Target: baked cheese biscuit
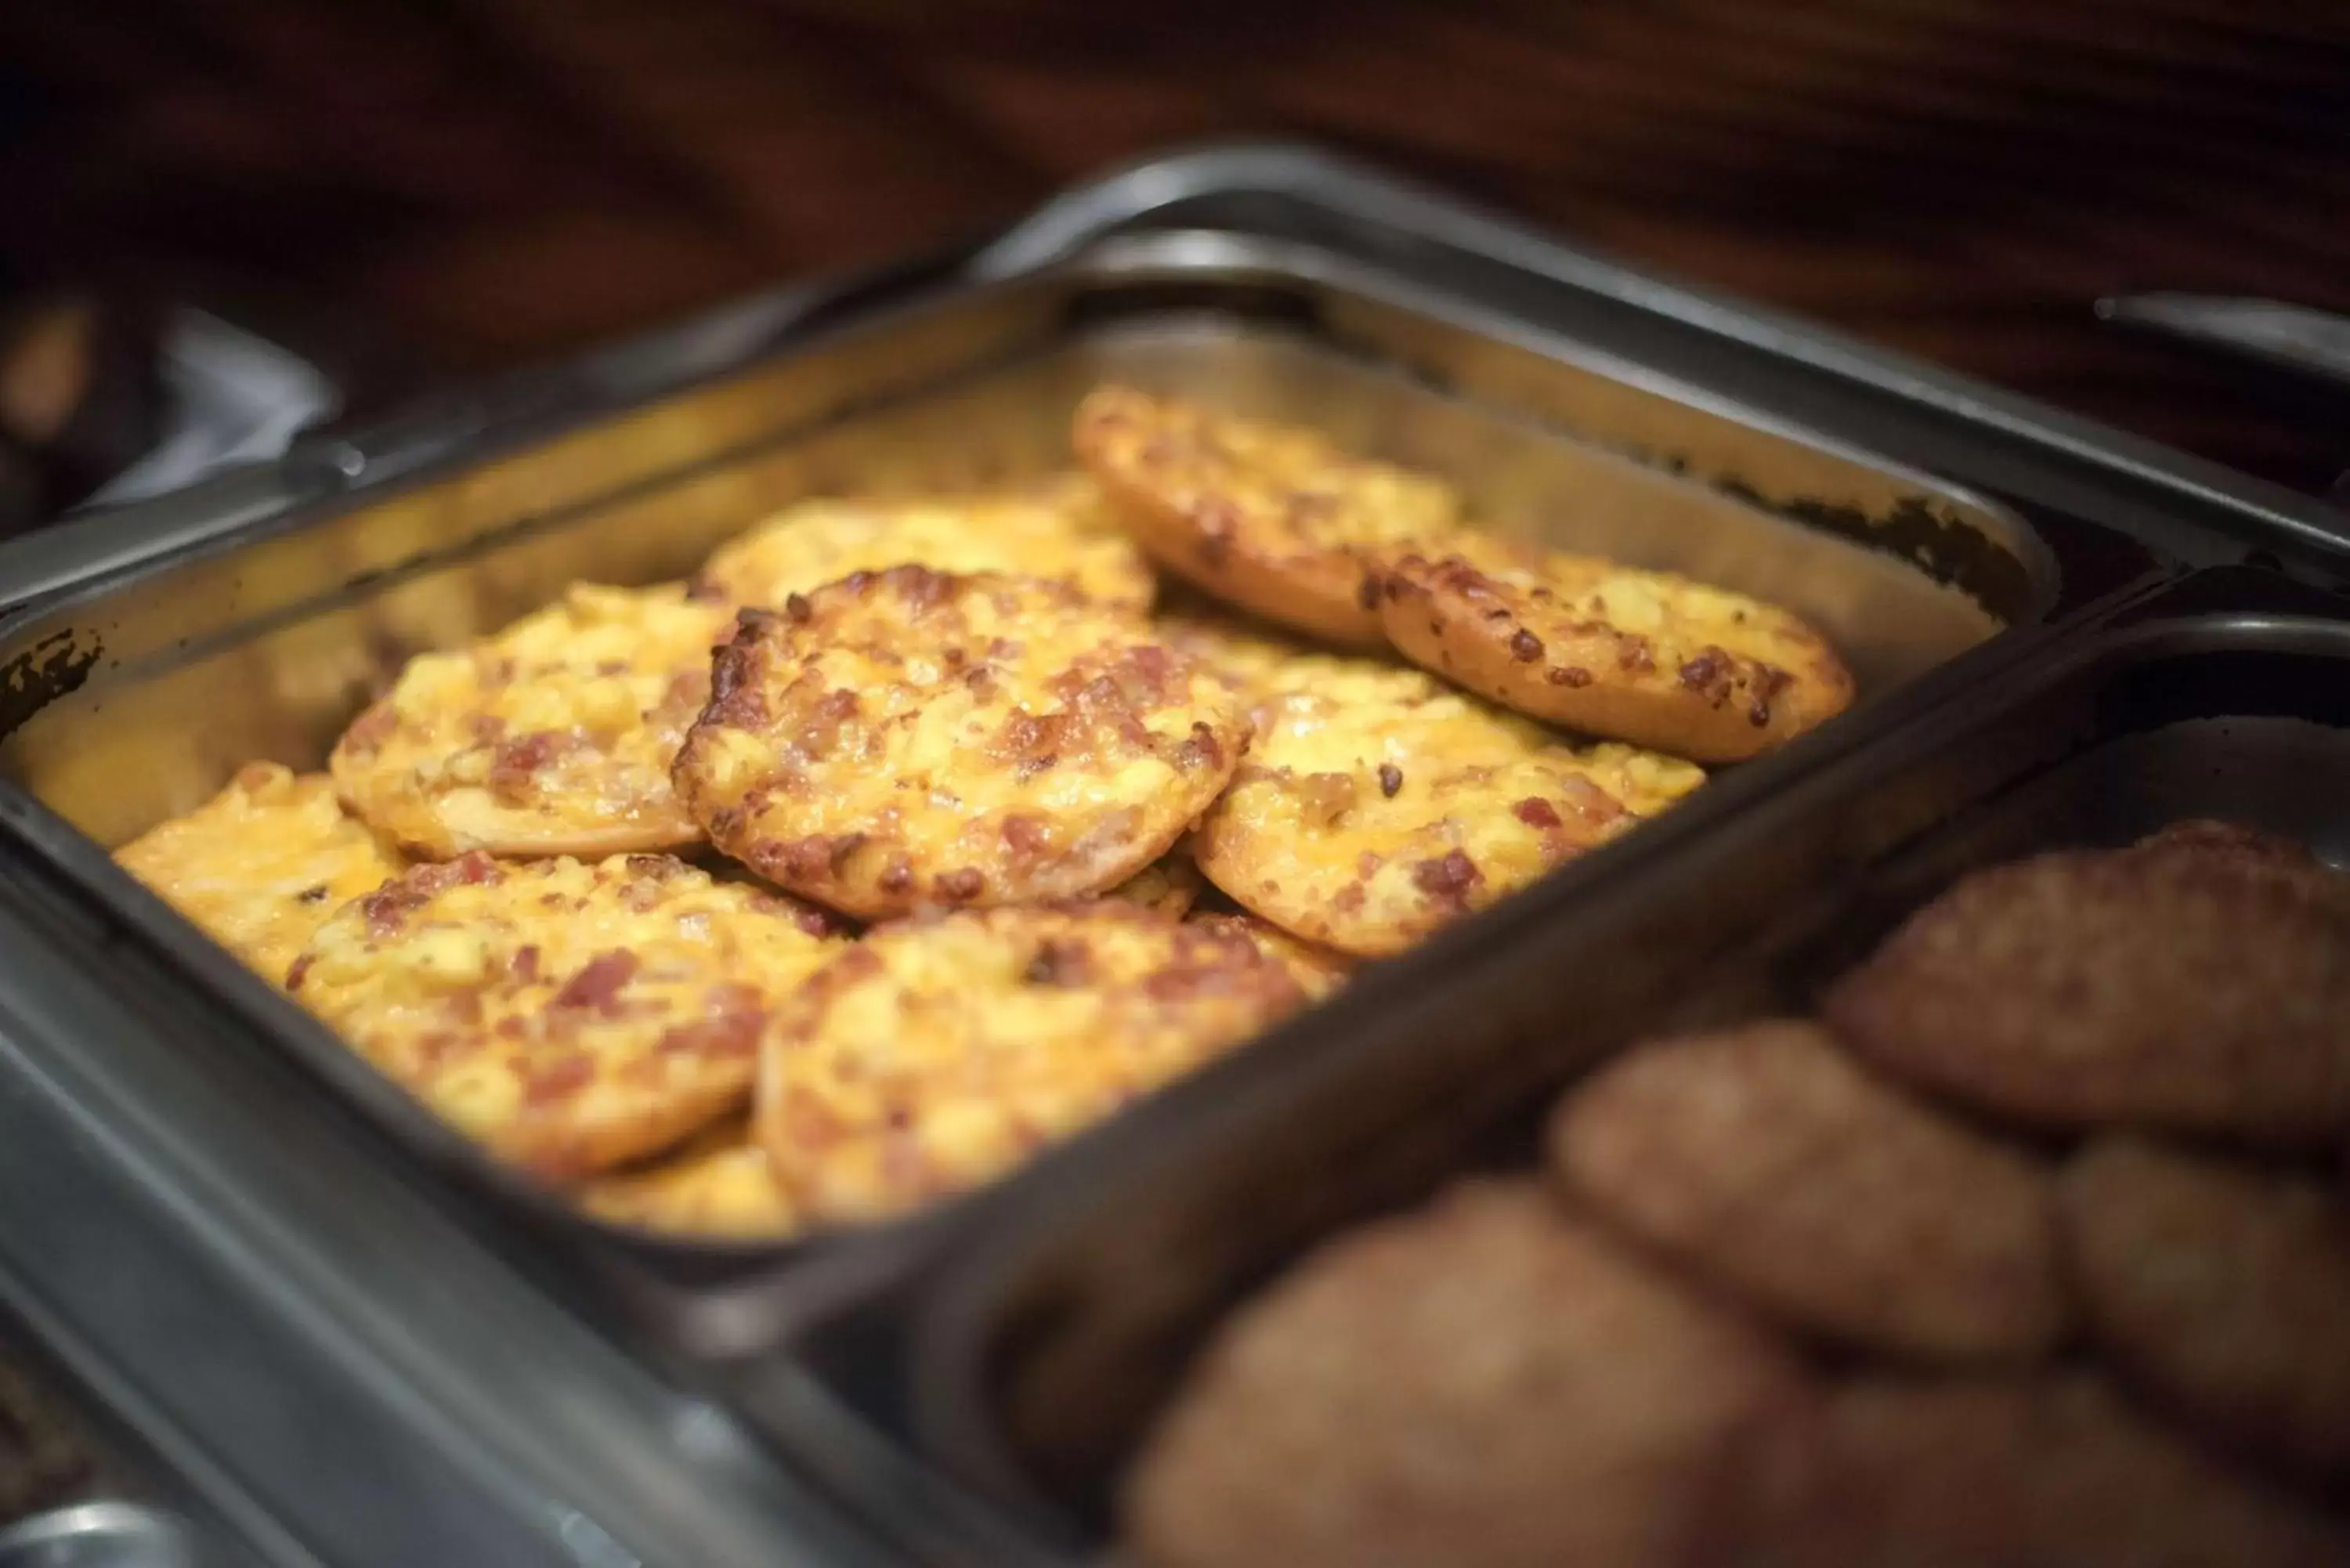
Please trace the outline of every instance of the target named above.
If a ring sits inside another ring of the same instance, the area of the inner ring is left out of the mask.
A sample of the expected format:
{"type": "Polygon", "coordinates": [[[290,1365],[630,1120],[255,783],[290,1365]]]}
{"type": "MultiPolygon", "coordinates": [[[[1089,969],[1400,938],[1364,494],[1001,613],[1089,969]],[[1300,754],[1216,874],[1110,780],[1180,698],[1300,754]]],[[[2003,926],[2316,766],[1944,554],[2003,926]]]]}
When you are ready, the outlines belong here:
{"type": "Polygon", "coordinates": [[[1253,701],[1298,686],[1310,686],[1336,670],[1359,662],[1357,656],[1331,656],[1280,629],[1188,596],[1175,604],[1163,607],[1152,618],[1153,632],[1166,646],[1208,664],[1253,701]]]}
{"type": "Polygon", "coordinates": [[[373,890],[400,871],[402,861],[371,830],[342,811],[332,779],[324,774],[296,775],[277,763],[248,763],[219,794],[192,813],[160,824],[117,851],[117,862],[211,937],[275,984],[284,984],[287,968],[316,930],[346,901],[373,890]]]}
{"type": "Polygon", "coordinates": [[[1155,576],[1138,549],[1102,517],[1099,493],[1088,481],[1020,493],[902,499],[819,499],[796,504],[716,550],[701,571],[699,586],[737,606],[771,607],[854,573],[911,564],[955,573],[988,571],[1066,579],[1098,601],[1147,609],[1155,592],[1155,576]]]}
{"type": "Polygon", "coordinates": [[[764,1035],[755,1130],[789,1192],[815,1220],[852,1222],[895,1214],[987,1180],[1042,1147],[1097,1121],[1126,1103],[1258,1033],[1304,1001],[1287,972],[1246,941],[1108,899],[965,911],[882,925],[814,976],[778,1009],[764,1035]]]}
{"type": "Polygon", "coordinates": [[[1186,854],[1177,851],[1161,857],[1103,895],[1142,906],[1171,918],[1180,918],[1190,910],[1203,889],[1205,882],[1195,863],[1186,854]]]}
{"type": "Polygon", "coordinates": [[[626,1226],[696,1240],[750,1241],[779,1239],[797,1229],[797,1213],[775,1176],[766,1152],[750,1137],[748,1116],[731,1116],[648,1163],[595,1177],[578,1193],[580,1203],[591,1215],[626,1226]]]}
{"type": "Polygon", "coordinates": [[[1305,940],[1256,916],[1249,914],[1210,913],[1191,916],[1191,923],[1204,928],[1241,935],[1288,971],[1309,1001],[1319,1002],[1337,990],[1351,975],[1357,963],[1346,954],[1305,940]]]}
{"type": "Polygon", "coordinates": [[[1459,527],[1460,502],[1451,487],[1433,477],[1343,452],[1313,431],[1238,419],[1118,386],[1105,386],[1087,397],[1075,416],[1074,441],[1078,456],[1142,548],[1161,565],[1222,598],[1271,619],[1357,648],[1385,645],[1376,605],[1367,593],[1373,551],[1440,540],[1459,527]]]}
{"type": "Polygon", "coordinates": [[[343,909],[318,931],[291,968],[288,989],[360,1054],[454,1126],[500,1155],[559,1180],[609,1168],[663,1148],[745,1102],[754,1076],[761,1033],[775,1002],[840,947],[828,917],[784,897],[714,880],[667,855],[503,863],[477,852],[452,862],[417,867],[343,909]]]}
{"type": "Polygon", "coordinates": [[[1463,533],[1431,548],[1401,550],[1384,557],[1376,597],[1387,638],[1408,658],[1504,705],[1550,722],[1708,762],[1741,761],[1777,746],[1842,711],[1854,699],[1853,679],[1826,640],[1796,616],[1767,603],[1669,574],[1551,551],[1489,535],[1463,533]]]}
{"type": "Polygon", "coordinates": [[[435,859],[479,849],[507,855],[599,855],[689,846],[702,836],[672,792],[669,771],[679,743],[707,698],[712,646],[725,638],[724,609],[672,586],[636,591],[575,584],[561,600],[468,649],[412,659],[390,692],[355,721],[335,748],[329,765],[347,802],[374,826],[435,859]]]}
{"type": "Polygon", "coordinates": [[[1335,659],[1329,679],[1260,703],[1251,755],[1193,836],[1193,854],[1209,878],[1242,905],[1296,935],[1347,952],[1374,957],[1399,953],[1466,911],[1484,906],[1667,806],[1703,781],[1695,765],[1617,744],[1572,747],[1537,724],[1489,708],[1417,670],[1335,659]]]}
{"type": "Polygon", "coordinates": [[[713,698],[681,751],[674,775],[687,805],[720,848],[786,888],[863,917],[883,917],[927,905],[987,905],[1083,895],[1108,889],[1157,858],[1206,808],[1231,776],[1248,735],[1240,699],[1208,670],[1154,642],[1144,622],[1095,603],[1064,582],[901,567],[848,577],[787,601],[782,613],[745,609],[734,641],[718,654],[713,698]]]}

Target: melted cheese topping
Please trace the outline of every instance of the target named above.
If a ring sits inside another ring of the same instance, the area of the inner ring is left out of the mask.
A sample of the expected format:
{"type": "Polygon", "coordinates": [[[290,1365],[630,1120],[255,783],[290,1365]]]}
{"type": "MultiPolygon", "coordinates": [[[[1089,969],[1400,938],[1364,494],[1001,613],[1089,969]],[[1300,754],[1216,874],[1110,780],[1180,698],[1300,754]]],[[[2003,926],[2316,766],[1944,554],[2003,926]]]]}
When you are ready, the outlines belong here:
{"type": "Polygon", "coordinates": [[[1253,914],[1216,914],[1192,916],[1194,925],[1243,937],[1288,972],[1309,1000],[1319,1002],[1345,984],[1357,966],[1357,961],[1341,952],[1305,940],[1253,914]]]}
{"type": "Polygon", "coordinates": [[[1021,494],[931,497],[893,501],[823,499],[796,504],[715,551],[702,569],[701,583],[733,604],[771,607],[854,573],[911,564],[953,573],[994,572],[1068,580],[1095,600],[1138,608],[1149,606],[1156,582],[1145,559],[1107,520],[1096,488],[1081,480],[1021,494]]]}
{"type": "Polygon", "coordinates": [[[977,1184],[1264,1028],[1302,1002],[1297,984],[1247,940],[1104,899],[1079,905],[967,911],[878,928],[785,1002],[766,1036],[755,1129],[786,1187],[812,1216],[833,1221],[879,1219],[977,1184]]]}
{"type": "Polygon", "coordinates": [[[674,796],[669,772],[680,742],[707,697],[712,648],[724,638],[728,615],[714,603],[690,598],[676,586],[638,591],[575,585],[563,599],[467,649],[412,659],[390,693],[350,725],[329,760],[334,777],[352,807],[382,831],[437,859],[480,848],[504,854],[601,854],[684,846],[700,838],[699,830],[674,796]]]}
{"type": "Polygon", "coordinates": [[[800,1228],[798,1212],[777,1179],[764,1149],[751,1140],[747,1116],[731,1116],[649,1164],[597,1177],[578,1190],[581,1206],[598,1218],[644,1230],[691,1239],[739,1241],[782,1239],[800,1228]]]}
{"type": "Polygon", "coordinates": [[[1143,868],[1191,824],[1232,775],[1247,735],[1239,699],[1210,672],[1155,643],[1142,622],[1089,601],[1063,583],[899,568],[826,586],[775,614],[745,611],[743,630],[720,656],[713,700],[682,747],[675,774],[690,807],[719,847],[787,888],[864,917],[904,912],[924,904],[993,904],[1098,893],[1143,868]]]}
{"type": "Polygon", "coordinates": [[[511,1159],[558,1179],[611,1167],[659,1149],[744,1103],[754,1079],[760,1033],[775,1002],[840,946],[824,916],[787,898],[713,879],[664,855],[502,863],[482,855],[415,869],[341,910],[321,929],[292,967],[288,989],[361,1054],[458,1128],[511,1159]]]}
{"type": "Polygon", "coordinates": [[[1417,670],[1365,662],[1260,705],[1251,758],[1194,836],[1194,854],[1208,877],[1243,905],[1293,933],[1353,953],[1378,957],[1400,951],[1467,910],[1482,907],[1669,805],[1703,780],[1695,765],[1617,744],[1573,748],[1538,725],[1487,707],[1417,670]]]}
{"type": "Polygon", "coordinates": [[[276,763],[255,763],[245,765],[221,793],[195,811],[159,825],[116,852],[118,863],[250,967],[281,986],[296,956],[322,924],[345,902],[375,889],[401,868],[400,857],[362,824],[345,815],[331,779],[322,774],[298,776],[276,763]]]}

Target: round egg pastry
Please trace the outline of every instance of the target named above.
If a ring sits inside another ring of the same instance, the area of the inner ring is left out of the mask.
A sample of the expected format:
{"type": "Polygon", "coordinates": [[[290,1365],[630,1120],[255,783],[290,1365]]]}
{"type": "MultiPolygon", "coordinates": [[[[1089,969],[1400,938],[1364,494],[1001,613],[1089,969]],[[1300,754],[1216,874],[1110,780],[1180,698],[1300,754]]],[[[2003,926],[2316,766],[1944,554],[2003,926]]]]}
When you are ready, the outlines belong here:
{"type": "Polygon", "coordinates": [[[288,990],[366,1058],[448,1122],[500,1156],[555,1179],[568,1179],[624,1164],[666,1147],[746,1103],[771,1009],[841,945],[829,917],[783,896],[713,878],[665,855],[500,862],[477,852],[448,863],[418,867],[340,910],[313,938],[288,972],[288,990]]]}
{"type": "Polygon", "coordinates": [[[747,1116],[733,1116],[719,1122],[653,1160],[592,1178],[579,1190],[580,1204],[588,1213],[608,1221],[673,1237],[716,1241],[751,1241],[784,1238],[798,1228],[798,1212],[778,1180],[764,1149],[751,1138],[747,1116]]]}
{"type": "Polygon", "coordinates": [[[1344,452],[1313,431],[1236,418],[1122,387],[1106,385],[1087,396],[1076,414],[1073,438],[1078,456],[1135,540],[1160,565],[1222,599],[1277,622],[1356,649],[1385,646],[1376,600],[1367,595],[1375,551],[1446,537],[1460,526],[1460,502],[1452,488],[1434,477],[1344,452]]]}
{"type": "Polygon", "coordinates": [[[674,771],[680,794],[717,847],[785,888],[863,918],[881,918],[928,906],[996,905],[1105,892],[1157,859],[1207,808],[1232,776],[1248,736],[1240,697],[1201,665],[1159,644],[1141,618],[1093,602],[1065,582],[904,566],[852,576],[787,601],[782,612],[743,611],[735,639],[718,654],[712,701],[681,747],[674,771]]]}
{"type": "Polygon", "coordinates": [[[425,857],[442,859],[477,849],[504,855],[600,855],[687,846],[701,831],[675,797],[669,773],[679,744],[708,696],[712,649],[726,633],[726,611],[672,585],[636,591],[576,584],[558,602],[468,648],[412,659],[390,691],[351,723],[331,754],[329,768],[348,804],[369,823],[425,857]]]}
{"type": "Polygon", "coordinates": [[[1258,704],[1252,753],[1192,836],[1193,855],[1209,879],[1248,909],[1308,940],[1360,957],[1398,954],[1467,911],[1483,907],[1666,807],[1703,782],[1696,765],[1619,744],[1575,747],[1533,722],[1492,709],[1415,669],[1332,659],[1321,678],[1258,704]]]}

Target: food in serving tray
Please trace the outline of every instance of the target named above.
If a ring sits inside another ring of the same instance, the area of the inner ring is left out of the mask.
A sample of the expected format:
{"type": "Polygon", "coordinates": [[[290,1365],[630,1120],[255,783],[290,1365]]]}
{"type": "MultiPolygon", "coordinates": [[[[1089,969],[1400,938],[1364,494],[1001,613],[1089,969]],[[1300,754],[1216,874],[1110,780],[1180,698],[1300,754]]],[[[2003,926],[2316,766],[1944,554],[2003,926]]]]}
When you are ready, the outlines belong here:
{"type": "Polygon", "coordinates": [[[351,723],[331,754],[329,767],[348,803],[368,823],[425,857],[444,858],[476,849],[504,855],[600,855],[681,847],[698,841],[702,831],[676,797],[669,772],[680,744],[709,696],[711,648],[725,639],[724,608],[672,586],[634,590],[577,585],[557,603],[463,650],[420,655],[409,662],[390,691],[351,723]]]}
{"type": "Polygon", "coordinates": [[[877,927],[784,1000],[765,1026],[754,1127],[785,1185],[818,1220],[859,1220],[891,1215],[974,1185],[1267,1027],[1305,1001],[1289,972],[1246,940],[1111,898],[923,916],[877,927]]]}
{"type": "Polygon", "coordinates": [[[596,1176],[580,1188],[581,1207],[601,1219],[653,1231],[719,1241],[739,1241],[778,1239],[791,1234],[802,1223],[799,1210],[777,1177],[765,1150],[752,1138],[747,1115],[728,1116],[682,1144],[643,1163],[596,1176]]]}
{"type": "Polygon", "coordinates": [[[1552,1125],[1551,1159],[1574,1193],[1635,1240],[1800,1328],[1900,1355],[1952,1362],[2032,1359],[2048,1352],[2065,1325],[2066,1305],[2050,1176],[2035,1158],[1943,1114],[1863,1068],[1813,1023],[1789,1020],[1646,1044],[1611,1063],[1565,1099],[1552,1125]]]}
{"type": "MultiPolygon", "coordinates": [[[[1671,804],[1704,776],[1678,757],[1553,732],[1371,649],[1385,647],[1378,576],[1392,561],[1492,558],[1445,480],[1343,452],[1319,436],[1107,386],[1084,401],[1071,432],[1081,470],[998,493],[815,499],[791,505],[718,548],[687,586],[587,586],[472,646],[416,657],[333,749],[328,786],[273,769],[123,850],[125,863],[276,979],[300,957],[297,995],[373,1062],[494,1151],[577,1186],[588,1211],[685,1235],[753,1237],[891,1211],[969,1183],[1342,984],[1358,958],[1393,953],[1671,804]],[[891,922],[801,990],[837,942],[814,910],[650,855],[671,849],[709,852],[842,915],[891,922]],[[742,1040],[785,1012],[805,1049],[765,1051],[755,1135],[733,1127],[754,1073],[742,1040]],[[1153,616],[1155,560],[1192,585],[1153,616]],[[1187,914],[1211,879],[1245,911],[1187,914]],[[1024,1056],[989,1010],[1045,1031],[1024,1056]],[[923,1032],[876,1042],[872,1020],[903,1013],[923,1032]],[[1038,929],[1083,926],[1035,958],[1038,929]],[[1004,910],[1001,918],[934,920],[953,907],[1004,910]],[[437,863],[401,875],[399,851],[437,863]]],[[[1785,613],[1669,578],[1590,564],[1648,595],[1620,613],[1677,670],[1733,649],[1714,707],[1741,709],[1738,754],[1825,716],[1835,657],[1772,659],[1806,636],[1785,613]]],[[[1710,748],[1694,719],[1672,732],[1692,753],[1710,748]]]]}
{"type": "Polygon", "coordinates": [[[1401,951],[1467,911],[1485,906],[1668,805],[1703,781],[1694,764],[1612,743],[1577,747],[1531,722],[1496,711],[1420,671],[1364,660],[1333,662],[1325,678],[1258,704],[1255,740],[1231,784],[1193,833],[1193,853],[1209,879],[1249,909],[1295,933],[1345,952],[1378,957],[1401,951]]]}
{"type": "Polygon", "coordinates": [[[1156,1431],[1122,1501],[1132,1543],[1153,1568],[1360,1568],[1364,1564],[1443,1564],[1447,1568],[1539,1568],[1549,1564],[1668,1565],[1684,1562],[1696,1507],[1723,1449],[1742,1428],[1802,1391],[1795,1364],[1737,1313],[1707,1302],[1564,1210],[1534,1185],[1464,1186],[1414,1214],[1368,1226],[1324,1246],[1226,1327],[1156,1431]]]}
{"type": "Polygon", "coordinates": [[[317,930],[344,903],[381,885],[403,866],[400,855],[365,825],[344,815],[332,780],[323,774],[298,775],[274,763],[247,763],[215,797],[185,815],[168,820],[118,849],[117,861],[192,922],[274,984],[283,985],[288,966],[317,930]]]}
{"type": "Polygon", "coordinates": [[[1746,759],[1783,743],[1843,711],[1854,699],[1853,679],[1825,639],[1799,618],[1778,607],[1672,575],[1555,551],[1492,535],[1465,532],[1434,545],[1381,555],[1376,595],[1381,626],[1395,647],[1411,659],[1497,702],[1541,720],[1714,763],[1746,759]]]}
{"type": "Polygon", "coordinates": [[[1106,891],[1160,857],[1223,790],[1248,738],[1241,701],[1206,669],[1155,641],[1145,621],[1090,601],[1065,582],[989,575],[958,576],[910,566],[853,575],[770,611],[745,611],[733,641],[718,653],[712,702],[688,735],[674,769],[686,805],[720,849],[789,889],[861,917],[879,918],[929,906],[998,905],[1106,891]]]}
{"type": "Polygon", "coordinates": [[[1156,579],[1137,547],[1101,515],[1102,500],[1089,482],[1039,486],[1025,493],[896,499],[832,498],[798,503],[715,551],[697,575],[697,586],[735,605],[772,607],[850,575],[916,563],[947,573],[989,572],[1066,579],[1096,600],[1145,609],[1152,600],[1156,579]]]}
{"type": "Polygon", "coordinates": [[[1724,1483],[1711,1504],[1709,1547],[1690,1561],[1730,1568],[2318,1568],[2350,1561],[2350,1535],[2313,1505],[2160,1428],[2094,1376],[2056,1374],[2033,1377],[1931,1380],[1866,1378],[1835,1386],[1814,1403],[1786,1405],[1750,1428],[1722,1469],[1724,1483]]]}
{"type": "MultiPolygon", "coordinates": [[[[2350,951],[2339,918],[2350,884],[2294,843],[2224,823],[2189,822],[2120,850],[2071,851],[1973,873],[1922,911],[1828,994],[1825,1025],[1784,1019],[1637,1044],[1564,1095],[1551,1119],[1552,1199],[1516,1209],[1513,1250],[1613,1249],[1700,1310],[1739,1322],[1785,1370],[1725,1433],[1702,1426],[1667,1439],[1610,1397],[1588,1393],[1534,1420],[1570,1383],[1560,1326],[1596,1311],[1589,1281],[1523,1272],[1518,1294],[1497,1296],[1465,1242],[1457,1194],[1326,1242],[1219,1328],[1146,1442],[1121,1493],[1121,1532],[1153,1568],[1332,1561],[1433,1568],[1481,1563],[1763,1568],[2342,1564],[2349,1562],[2350,1215],[2336,1173],[2313,1177],[2299,1142],[2350,1136],[2322,1054],[2295,1078],[2316,1101],[2279,1145],[2277,1116],[2237,1114],[2280,1102],[2274,1038],[2241,1026],[2227,1051],[2158,1032],[2137,996],[2148,991],[2216,1028],[2230,1016],[2215,1002],[2181,1000],[2172,968],[2218,985],[2224,914],[2291,950],[2284,971],[2324,996],[2350,951]],[[1969,994],[1999,1073],[2021,1054],[2106,1080],[2126,1064],[2155,1080],[2151,1090],[2068,1118],[1905,1070],[1909,1047],[1889,1033],[1919,1019],[1955,1054],[1960,996],[1969,994]],[[1958,909],[1969,923],[1935,958],[1939,1006],[1866,1012],[1855,1039],[1835,1004],[1958,909]],[[1619,1423],[1632,1446],[1598,1516],[1644,1526],[1591,1546],[1581,1456],[1607,1451],[1619,1423]],[[2217,1140],[2191,1149],[2128,1131],[2146,1105],[2229,1108],[2189,1120],[2217,1140]]],[[[1684,1353],[1626,1332],[1606,1350],[1623,1387],[1686,1375],[1684,1353]]],[[[2238,976],[2230,1002],[2312,1052],[2330,1037],[2238,976]]]]}
{"type": "Polygon", "coordinates": [[[501,862],[481,854],[414,868],[337,911],[292,965],[288,989],[369,1061],[457,1127],[508,1159],[555,1179],[575,1178],[647,1156],[742,1106],[749,1097],[770,1012],[842,944],[829,917],[784,896],[718,880],[666,855],[501,862]]]}
{"type": "Polygon", "coordinates": [[[2095,1337],[2151,1389],[2252,1448],[2314,1470],[2350,1473],[2350,1225],[2337,1193],[2299,1178],[2272,1175],[2131,1137],[2102,1138],[2075,1158],[2061,1186],[2065,1237],[2085,1312],[2095,1337]]]}
{"type": "Polygon", "coordinates": [[[2121,852],[2060,852],[1976,873],[1918,912],[1825,999],[1825,1016],[1846,1040],[1888,1072],[1987,1111],[2058,1128],[2132,1126],[2290,1142],[2333,1141],[2350,1127],[2350,905],[2322,869],[2281,867],[2272,854],[2175,838],[2121,852]]]}
{"type": "Polygon", "coordinates": [[[1121,386],[1097,389],[1078,409],[1073,433],[1077,455],[1134,537],[1159,565],[1218,597],[1283,624],[1351,648],[1379,648],[1385,643],[1375,605],[1366,593],[1375,549],[1438,539],[1461,526],[1461,501],[1451,487],[1432,476],[1345,452],[1314,431],[1236,418],[1121,386]]]}

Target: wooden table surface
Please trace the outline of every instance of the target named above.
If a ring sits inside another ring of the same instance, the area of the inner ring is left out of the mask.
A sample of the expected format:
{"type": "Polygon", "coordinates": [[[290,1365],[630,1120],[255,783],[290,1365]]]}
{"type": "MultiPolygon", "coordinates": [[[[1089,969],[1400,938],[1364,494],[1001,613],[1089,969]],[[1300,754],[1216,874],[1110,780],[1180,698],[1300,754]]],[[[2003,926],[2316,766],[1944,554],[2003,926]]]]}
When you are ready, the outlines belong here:
{"type": "Polygon", "coordinates": [[[2350,310],[2350,4],[2170,0],[1588,0],[1588,4],[1413,5],[1378,0],[1193,0],[1180,7],[1028,0],[411,0],[384,7],[323,0],[62,0],[0,14],[0,265],[18,278],[201,276],[367,322],[452,375],[548,356],[790,275],[889,256],[994,223],[1101,165],[1192,138],[1271,132],[1325,140],[1500,205],[1630,259],[1796,311],[2306,489],[2350,466],[2350,395],[2122,332],[2091,318],[2099,294],[2149,286],[2266,295],[2350,310]]]}

